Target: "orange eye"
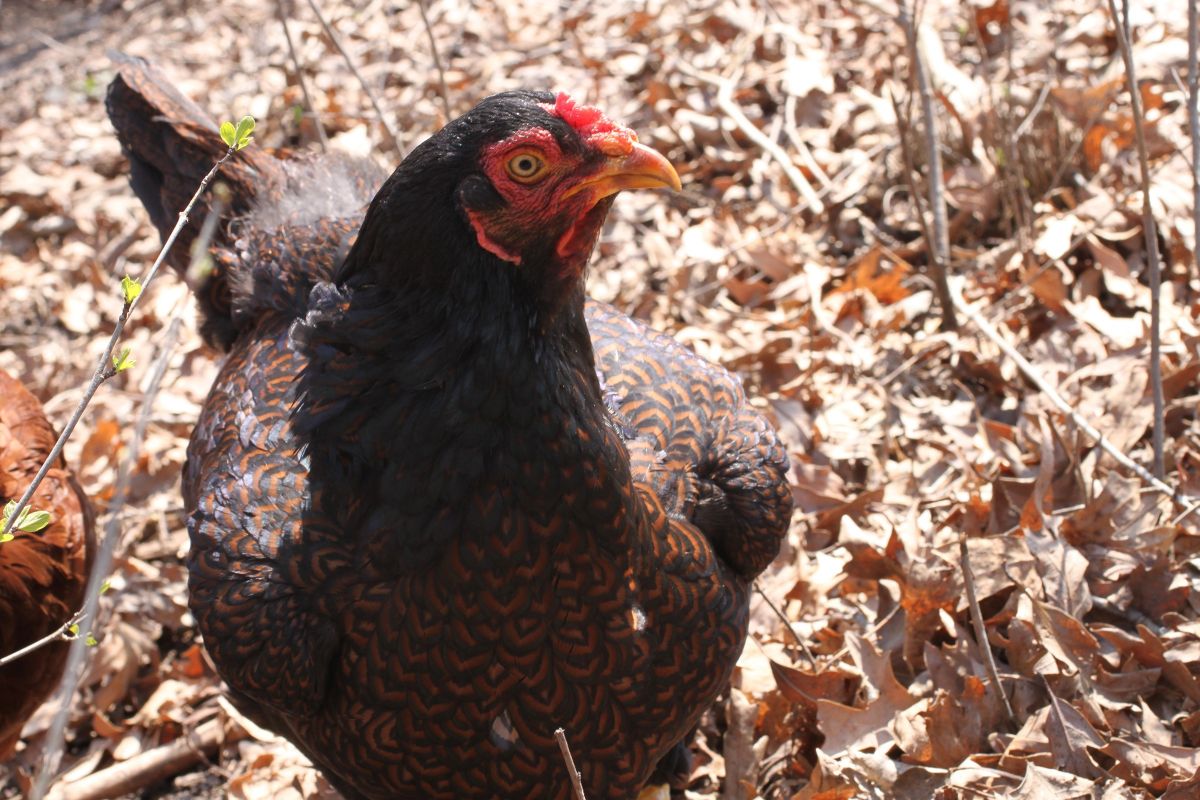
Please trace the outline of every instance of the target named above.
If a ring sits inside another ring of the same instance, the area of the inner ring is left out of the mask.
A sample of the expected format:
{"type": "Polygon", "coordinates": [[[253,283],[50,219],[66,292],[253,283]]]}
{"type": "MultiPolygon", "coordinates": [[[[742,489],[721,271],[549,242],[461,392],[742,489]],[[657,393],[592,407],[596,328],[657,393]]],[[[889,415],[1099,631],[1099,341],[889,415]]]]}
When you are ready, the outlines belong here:
{"type": "Polygon", "coordinates": [[[522,150],[509,157],[506,163],[506,170],[509,176],[518,182],[525,184],[531,184],[543,178],[547,170],[547,164],[540,154],[532,151],[522,150]]]}

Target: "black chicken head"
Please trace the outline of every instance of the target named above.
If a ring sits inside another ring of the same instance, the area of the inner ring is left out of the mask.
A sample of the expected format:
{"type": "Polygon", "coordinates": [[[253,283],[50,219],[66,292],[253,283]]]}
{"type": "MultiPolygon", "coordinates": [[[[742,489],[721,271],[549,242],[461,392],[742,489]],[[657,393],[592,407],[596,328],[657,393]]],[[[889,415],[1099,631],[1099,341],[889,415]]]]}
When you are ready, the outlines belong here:
{"type": "Polygon", "coordinates": [[[638,142],[634,131],[612,121],[596,108],[579,105],[564,93],[513,91],[489,97],[418,146],[386,182],[372,204],[357,245],[347,262],[348,273],[360,262],[402,262],[394,272],[427,284],[470,265],[486,269],[509,269],[543,287],[575,282],[582,274],[615,193],[638,188],[682,188],[677,173],[663,156],[638,142]]]}

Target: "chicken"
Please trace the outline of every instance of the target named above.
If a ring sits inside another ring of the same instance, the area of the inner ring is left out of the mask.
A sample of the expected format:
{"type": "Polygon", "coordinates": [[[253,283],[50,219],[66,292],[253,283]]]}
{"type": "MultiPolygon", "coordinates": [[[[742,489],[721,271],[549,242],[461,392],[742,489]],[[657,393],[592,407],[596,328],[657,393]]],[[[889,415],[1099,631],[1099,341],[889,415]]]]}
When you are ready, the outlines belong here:
{"type": "MultiPolygon", "coordinates": [[[[235,702],[253,719],[297,743],[347,798],[570,798],[572,789],[553,734],[564,727],[590,798],[633,798],[661,758],[678,764],[676,747],[725,685],[745,640],[751,582],[776,555],[791,513],[786,453],[768,423],[748,405],[739,381],[667,337],[584,295],[585,268],[615,193],[632,188],[680,188],[675,169],[625,127],[563,95],[517,90],[488,98],[415,148],[361,211],[375,186],[369,168],[343,159],[277,156],[252,149],[230,174],[236,208],[247,210],[214,245],[215,270],[199,288],[209,339],[230,349],[191,438],[183,489],[190,516],[190,604],[205,643],[235,702]]],[[[124,61],[108,95],[109,112],[133,168],[135,189],[164,233],[201,172],[223,151],[212,123],[143,62],[124,61]]]]}
{"type": "MultiPolygon", "coordinates": [[[[92,514],[84,494],[61,459],[50,470],[31,499],[30,508],[49,513],[51,522],[39,531],[12,528],[13,539],[0,543],[0,656],[7,655],[54,632],[82,606],[94,543],[92,514]]],[[[40,402],[16,379],[0,370],[0,506],[20,498],[58,439],[43,412],[40,402]]],[[[36,649],[0,669],[0,763],[13,753],[26,719],[55,690],[62,675],[68,649],[68,643],[59,640],[36,649]]]]}

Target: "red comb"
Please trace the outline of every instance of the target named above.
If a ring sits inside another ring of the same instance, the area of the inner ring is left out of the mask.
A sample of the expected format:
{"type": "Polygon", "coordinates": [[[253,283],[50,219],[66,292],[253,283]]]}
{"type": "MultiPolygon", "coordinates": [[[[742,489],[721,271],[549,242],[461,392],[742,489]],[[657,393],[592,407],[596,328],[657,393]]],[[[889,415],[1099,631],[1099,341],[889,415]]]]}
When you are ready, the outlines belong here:
{"type": "Polygon", "coordinates": [[[562,119],[570,125],[590,144],[610,156],[620,156],[629,154],[637,137],[634,131],[609,119],[600,109],[593,106],[579,105],[565,92],[558,92],[554,106],[546,106],[548,111],[562,119]]]}

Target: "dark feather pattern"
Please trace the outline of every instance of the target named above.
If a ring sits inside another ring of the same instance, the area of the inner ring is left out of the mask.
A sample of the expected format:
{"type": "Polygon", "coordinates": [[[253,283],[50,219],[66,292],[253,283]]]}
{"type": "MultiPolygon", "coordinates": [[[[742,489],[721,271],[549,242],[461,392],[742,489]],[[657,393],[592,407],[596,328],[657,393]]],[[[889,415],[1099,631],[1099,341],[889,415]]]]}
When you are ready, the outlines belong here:
{"type": "MultiPolygon", "coordinates": [[[[464,209],[491,203],[476,164],[482,148],[528,126],[546,127],[565,151],[592,158],[571,126],[546,110],[549,94],[521,92],[491,97],[417,148],[378,191],[358,231],[346,212],[266,227],[246,216],[233,243],[220,242],[233,307],[220,324],[234,332],[229,354],[193,433],[184,483],[191,533],[191,606],[213,659],[243,710],[301,747],[349,798],[571,798],[553,732],[566,728],[590,798],[632,798],[664,756],[669,771],[686,762],[674,748],[726,683],[746,636],[749,583],[776,554],[790,515],[786,454],[769,425],[749,407],[737,379],[666,337],[583,295],[582,282],[552,263],[554,224],[524,240],[520,266],[501,260],[477,244],[464,209]]],[[[266,185],[260,203],[276,194],[306,191],[293,181],[266,185]]],[[[138,150],[135,136],[123,134],[126,149],[138,150]]]]}

